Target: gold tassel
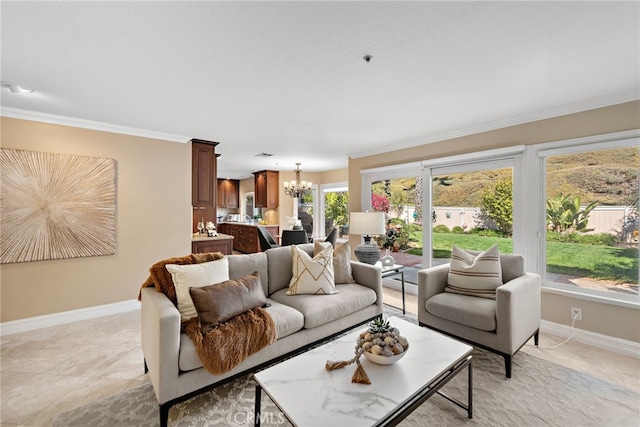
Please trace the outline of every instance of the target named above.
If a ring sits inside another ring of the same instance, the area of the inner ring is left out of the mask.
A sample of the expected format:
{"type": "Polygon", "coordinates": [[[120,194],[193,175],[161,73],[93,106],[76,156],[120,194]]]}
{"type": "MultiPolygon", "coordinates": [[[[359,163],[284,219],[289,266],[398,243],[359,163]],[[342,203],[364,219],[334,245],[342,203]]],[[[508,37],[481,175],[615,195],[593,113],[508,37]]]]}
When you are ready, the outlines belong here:
{"type": "Polygon", "coordinates": [[[371,384],[367,374],[366,374],[358,359],[357,364],[357,368],[352,378],[352,383],[367,384],[371,384]]]}
{"type": "Polygon", "coordinates": [[[342,368],[351,364],[353,362],[351,361],[327,361],[325,367],[326,371],[330,371],[342,368]]]}

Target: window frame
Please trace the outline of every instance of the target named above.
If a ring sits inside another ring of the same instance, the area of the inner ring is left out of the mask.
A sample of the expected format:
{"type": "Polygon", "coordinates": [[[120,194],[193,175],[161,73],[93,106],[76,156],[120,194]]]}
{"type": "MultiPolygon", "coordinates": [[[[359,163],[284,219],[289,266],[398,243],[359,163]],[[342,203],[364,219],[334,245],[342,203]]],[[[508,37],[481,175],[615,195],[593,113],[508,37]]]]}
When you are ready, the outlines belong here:
{"type": "MultiPolygon", "coordinates": [[[[497,149],[444,157],[377,168],[361,170],[361,207],[362,211],[371,209],[371,185],[374,181],[412,176],[422,176],[425,183],[432,181],[432,171],[467,164],[479,163],[508,158],[514,158],[513,172],[514,186],[514,231],[513,252],[522,254],[525,260],[525,271],[541,274],[542,282],[542,291],[595,302],[621,306],[629,308],[640,309],[640,296],[629,296],[622,294],[611,295],[608,291],[596,291],[583,288],[576,289],[567,285],[547,283],[546,276],[546,169],[543,158],[549,155],[561,154],[579,147],[588,147],[594,149],[640,145],[640,129],[633,130],[527,145],[519,145],[497,149]]],[[[423,242],[428,242],[430,247],[423,247],[423,264],[426,268],[431,265],[432,241],[431,227],[423,227],[423,242]]],[[[431,185],[423,185],[423,209],[432,209],[431,185]]]]}
{"type": "MultiPolygon", "coordinates": [[[[594,289],[580,288],[548,280],[546,260],[547,256],[546,227],[546,158],[550,156],[628,147],[640,146],[640,130],[632,130],[607,134],[557,141],[535,145],[529,150],[532,158],[530,163],[535,163],[539,177],[540,185],[530,193],[535,195],[535,204],[541,208],[535,209],[537,229],[535,242],[539,256],[536,269],[542,280],[543,292],[549,292],[590,301],[601,302],[632,308],[640,308],[640,295],[630,295],[594,289]]],[[[534,250],[534,242],[529,241],[530,250],[534,250]]]]}
{"type": "MultiPolygon", "coordinates": [[[[432,203],[432,176],[455,170],[457,173],[498,168],[510,167],[513,171],[513,212],[514,218],[513,241],[513,252],[524,254],[526,268],[532,268],[527,261],[526,252],[527,248],[524,244],[524,219],[517,222],[517,218],[524,217],[526,210],[523,205],[523,169],[523,154],[526,148],[521,145],[451,156],[361,171],[361,205],[364,210],[371,210],[371,187],[374,182],[387,179],[405,178],[409,176],[423,177],[423,211],[431,212],[433,208],[432,203]]],[[[432,227],[423,227],[423,250],[422,265],[426,268],[433,266],[432,251],[433,253],[432,227]]]]}

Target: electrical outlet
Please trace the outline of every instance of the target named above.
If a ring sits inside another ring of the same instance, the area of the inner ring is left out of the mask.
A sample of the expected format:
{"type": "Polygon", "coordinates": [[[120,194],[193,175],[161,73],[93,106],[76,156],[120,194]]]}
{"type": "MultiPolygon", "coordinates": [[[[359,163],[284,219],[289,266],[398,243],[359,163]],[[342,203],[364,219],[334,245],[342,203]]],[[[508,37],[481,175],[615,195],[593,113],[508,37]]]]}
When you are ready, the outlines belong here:
{"type": "Polygon", "coordinates": [[[582,312],[581,308],[573,307],[571,307],[571,319],[574,320],[582,320],[582,312]]]}

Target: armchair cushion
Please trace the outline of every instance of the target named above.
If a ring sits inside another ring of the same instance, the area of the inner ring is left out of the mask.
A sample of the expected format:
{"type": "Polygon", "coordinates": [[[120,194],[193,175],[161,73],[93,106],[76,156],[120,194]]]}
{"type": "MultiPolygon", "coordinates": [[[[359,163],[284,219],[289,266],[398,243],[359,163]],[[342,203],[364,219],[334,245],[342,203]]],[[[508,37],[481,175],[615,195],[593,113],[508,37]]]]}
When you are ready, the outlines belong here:
{"type": "Polygon", "coordinates": [[[476,255],[468,252],[453,245],[447,281],[449,286],[445,289],[446,291],[460,294],[486,298],[491,298],[495,299],[495,291],[497,287],[502,285],[502,272],[497,244],[489,249],[476,255]]]}
{"type": "Polygon", "coordinates": [[[433,315],[456,323],[486,331],[496,331],[496,301],[489,299],[444,292],[436,295],[430,298],[426,301],[426,310],[433,315]]]}

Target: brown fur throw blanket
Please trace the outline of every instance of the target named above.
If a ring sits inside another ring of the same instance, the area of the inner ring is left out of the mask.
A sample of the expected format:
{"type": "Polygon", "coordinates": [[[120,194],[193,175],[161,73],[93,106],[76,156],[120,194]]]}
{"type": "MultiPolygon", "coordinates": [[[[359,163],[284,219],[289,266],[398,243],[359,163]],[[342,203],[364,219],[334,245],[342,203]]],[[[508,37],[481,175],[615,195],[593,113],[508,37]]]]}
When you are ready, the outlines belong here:
{"type": "Polygon", "coordinates": [[[219,375],[229,371],[234,368],[249,356],[255,353],[276,340],[276,328],[275,323],[269,314],[262,308],[254,308],[230,319],[203,333],[197,318],[186,320],[182,325],[184,332],[191,338],[195,345],[197,353],[207,371],[215,375],[219,375]]]}
{"type": "MultiPolygon", "coordinates": [[[[192,340],[195,344],[197,353],[205,368],[214,375],[219,375],[232,369],[252,354],[257,352],[277,339],[275,323],[269,314],[261,308],[254,308],[231,319],[203,333],[197,317],[182,322],[181,328],[192,340]]],[[[156,263],[149,270],[150,274],[147,280],[142,284],[141,288],[154,286],[157,291],[163,293],[177,306],[175,288],[171,275],[165,267],[168,264],[186,265],[212,261],[223,258],[223,254],[218,252],[199,254],[191,254],[186,256],[167,259],[156,263]]],[[[141,292],[137,297],[141,300],[141,292]]]]}
{"type": "MultiPolygon", "coordinates": [[[[170,258],[156,263],[148,270],[150,274],[146,281],[141,285],[141,289],[147,287],[154,286],[157,291],[163,293],[177,306],[177,302],[175,288],[171,275],[165,267],[168,264],[186,265],[212,261],[223,258],[223,254],[219,252],[213,252],[211,253],[192,254],[181,257],[170,258]]],[[[138,300],[141,300],[141,293],[139,293],[138,300]]]]}

